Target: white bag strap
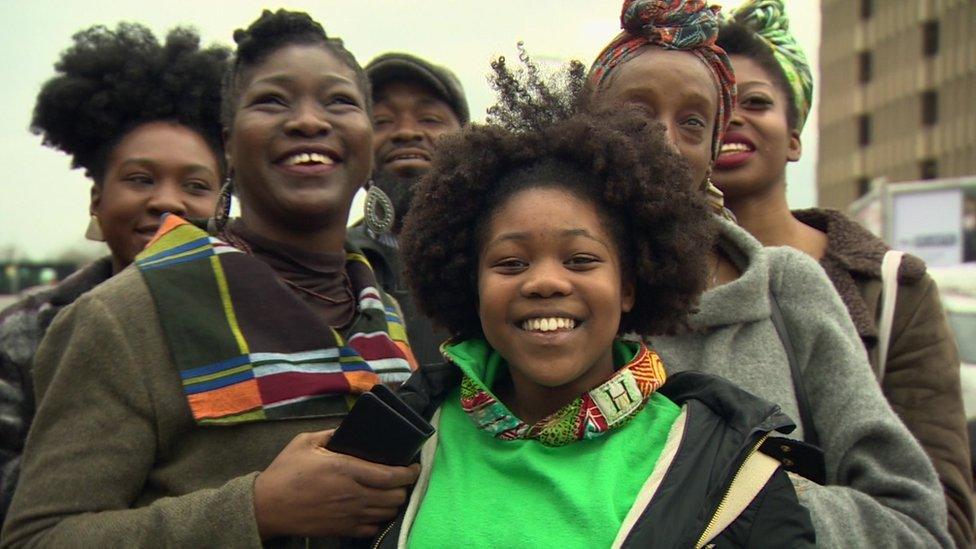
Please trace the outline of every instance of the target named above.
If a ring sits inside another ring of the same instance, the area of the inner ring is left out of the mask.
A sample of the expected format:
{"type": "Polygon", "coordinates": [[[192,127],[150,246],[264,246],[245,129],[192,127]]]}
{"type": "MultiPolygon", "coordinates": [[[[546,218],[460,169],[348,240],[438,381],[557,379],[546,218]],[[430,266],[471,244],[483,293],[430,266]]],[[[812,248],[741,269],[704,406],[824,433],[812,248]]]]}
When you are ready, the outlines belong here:
{"type": "Polygon", "coordinates": [[[780,465],[779,461],[759,451],[754,451],[742,464],[718,510],[699,539],[695,549],[701,549],[726,528],[733,523],[755,498],[763,488],[780,465]]]}
{"type": "Polygon", "coordinates": [[[396,547],[402,549],[407,548],[407,541],[421,503],[426,494],[429,484],[433,462],[439,440],[439,422],[442,408],[438,406],[429,423],[435,428],[434,434],[422,445],[420,456],[421,472],[412,490],[401,524],[400,532],[396,547]]]}
{"type": "Polygon", "coordinates": [[[898,286],[898,272],[904,252],[889,250],[885,255],[882,262],[881,271],[882,284],[881,301],[882,302],[880,319],[878,329],[878,381],[883,380],[885,374],[886,362],[893,322],[898,286]]]}

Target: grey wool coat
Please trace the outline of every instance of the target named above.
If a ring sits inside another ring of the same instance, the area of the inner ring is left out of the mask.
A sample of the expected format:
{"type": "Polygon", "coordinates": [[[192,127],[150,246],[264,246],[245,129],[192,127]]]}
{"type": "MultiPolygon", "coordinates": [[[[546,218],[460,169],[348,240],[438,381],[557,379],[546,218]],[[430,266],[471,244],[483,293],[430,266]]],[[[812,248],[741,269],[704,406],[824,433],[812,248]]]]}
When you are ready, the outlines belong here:
{"type": "MultiPolygon", "coordinates": [[[[906,254],[899,268],[897,294],[886,371],[881,380],[882,391],[894,410],[921,444],[935,466],[946,498],[950,532],[958,547],[972,547],[974,539],[973,524],[974,500],[970,457],[960,383],[960,358],[942,308],[936,284],[928,274],[923,260],[906,254]]],[[[800,221],[825,233],[828,239],[828,248],[820,263],[843,301],[866,350],[875,373],[879,376],[878,355],[878,322],[882,289],[881,262],[888,248],[884,242],[838,211],[826,209],[807,209],[792,212],[800,221]]]]}
{"type": "MultiPolygon", "coordinates": [[[[803,253],[789,248],[765,248],[742,228],[721,219],[721,245],[728,255],[740,258],[745,265],[739,279],[709,290],[702,296],[700,311],[691,318],[692,330],[680,335],[652,338],[652,343],[672,371],[697,370],[726,377],[747,391],[778,404],[795,420],[800,418],[788,359],[770,316],[770,293],[775,294],[795,351],[811,408],[811,417],[825,455],[827,486],[821,486],[800,477],[793,478],[800,501],[809,508],[820,547],[953,547],[947,529],[946,506],[935,471],[923,451],[887,403],[876,382],[861,343],[842,302],[819,265],[803,253]]],[[[802,427],[790,435],[802,440],[802,427]]]]}

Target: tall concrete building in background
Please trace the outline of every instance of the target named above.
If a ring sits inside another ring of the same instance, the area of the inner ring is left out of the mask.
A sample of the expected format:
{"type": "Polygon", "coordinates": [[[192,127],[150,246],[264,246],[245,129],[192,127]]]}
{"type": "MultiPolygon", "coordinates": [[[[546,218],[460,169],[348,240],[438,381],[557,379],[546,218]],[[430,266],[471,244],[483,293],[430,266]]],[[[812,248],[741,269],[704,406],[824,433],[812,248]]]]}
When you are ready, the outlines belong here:
{"type": "Polygon", "coordinates": [[[819,205],[842,209],[870,189],[872,180],[881,176],[892,182],[976,175],[976,0],[822,0],[822,31],[820,58],[819,150],[817,172],[819,205]]]}

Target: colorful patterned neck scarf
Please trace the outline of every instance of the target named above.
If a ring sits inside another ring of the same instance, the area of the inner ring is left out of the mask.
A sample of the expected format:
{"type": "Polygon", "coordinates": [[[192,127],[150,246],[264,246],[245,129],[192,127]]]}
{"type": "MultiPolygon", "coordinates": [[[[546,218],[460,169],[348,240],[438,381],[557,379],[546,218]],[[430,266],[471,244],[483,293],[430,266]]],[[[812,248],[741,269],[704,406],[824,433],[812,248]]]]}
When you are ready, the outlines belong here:
{"type": "Polygon", "coordinates": [[[639,345],[633,358],[617,370],[611,378],[535,424],[529,426],[513,414],[504,404],[497,400],[483,383],[465,373],[461,385],[461,407],[479,428],[502,440],[535,439],[547,446],[563,446],[579,440],[596,438],[627,423],[643,408],[650,397],[666,380],[664,365],[659,356],[642,343],[633,345],[639,345]]]}
{"type": "Polygon", "coordinates": [[[597,57],[590,69],[588,79],[596,92],[608,83],[608,78],[615,68],[632,58],[649,46],[672,50],[688,51],[703,61],[712,76],[720,98],[712,142],[713,159],[717,158],[722,140],[734,108],[736,91],[734,74],[729,60],[723,49],[715,44],[718,32],[718,13],[720,8],[716,6],[707,7],[703,0],[624,0],[621,16],[621,25],[623,32],[611,41],[597,57]]]}
{"type": "Polygon", "coordinates": [[[348,397],[367,391],[377,383],[400,384],[417,368],[395,303],[379,290],[367,260],[358,252],[347,250],[346,270],[357,298],[357,315],[344,337],[321,320],[292,290],[285,286],[267,264],[246,254],[176,216],[168,215],[154,238],[135,261],[153,297],[170,353],[182,380],[183,390],[197,424],[229,424],[308,417],[345,415],[353,399],[348,397]]]}
{"type": "Polygon", "coordinates": [[[789,29],[789,23],[782,0],[750,0],[731,12],[731,20],[742,25],[751,30],[768,45],[791,87],[798,114],[797,129],[801,131],[812,106],[813,91],[813,81],[808,61],[802,49],[789,29]]]}

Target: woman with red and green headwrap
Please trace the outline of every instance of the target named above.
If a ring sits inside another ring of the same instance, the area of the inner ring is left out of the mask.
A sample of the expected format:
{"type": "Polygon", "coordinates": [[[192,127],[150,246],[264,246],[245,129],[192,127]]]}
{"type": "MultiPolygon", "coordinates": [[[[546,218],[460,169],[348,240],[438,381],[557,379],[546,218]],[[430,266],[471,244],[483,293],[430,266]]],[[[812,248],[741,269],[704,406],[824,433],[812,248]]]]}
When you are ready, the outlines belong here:
{"type": "Polygon", "coordinates": [[[973,497],[964,412],[960,391],[958,353],[946,323],[936,288],[920,259],[906,255],[901,262],[892,329],[885,360],[880,357],[879,330],[882,261],[888,249],[884,242],[838,211],[823,209],[790,211],[786,197],[786,163],[798,160],[801,153],[800,133],[811,107],[813,87],[811,71],[804,53],[789,30],[789,23],[780,0],[753,0],[736,9],[720,28],[718,44],[728,52],[738,78],[739,97],[712,176],[741,225],[766,246],[786,245],[801,250],[820,262],[841,297],[856,328],[889,403],[926,450],[937,471],[946,496],[950,534],[961,548],[973,544],[973,497]]]}
{"type": "MultiPolygon", "coordinates": [[[[697,370],[724,376],[750,392],[779,404],[800,426],[791,436],[818,444],[824,449],[826,486],[793,476],[799,500],[810,509],[819,546],[879,547],[949,546],[944,502],[935,471],[919,445],[884,400],[848,314],[822,269],[806,255],[791,248],[767,248],[728,218],[733,216],[720,208],[722,193],[709,182],[736,100],[735,78],[725,51],[716,44],[719,27],[718,11],[699,0],[626,0],[621,19],[623,31],[601,52],[591,69],[588,85],[596,104],[637,104],[665,126],[671,144],[684,156],[698,188],[707,193],[716,210],[725,213],[712,257],[711,282],[690,322],[692,330],[652,341],[671,371],[697,370]]],[[[798,461],[795,456],[781,456],[787,461],[798,461]]]]}

